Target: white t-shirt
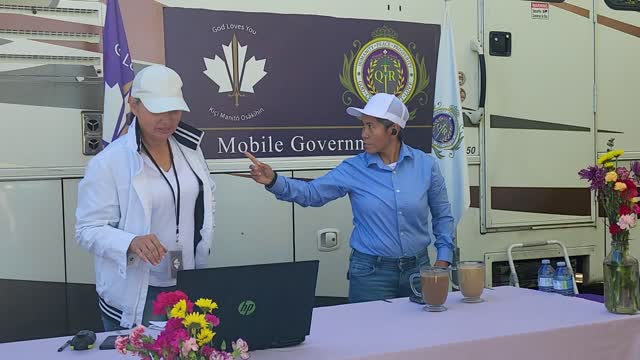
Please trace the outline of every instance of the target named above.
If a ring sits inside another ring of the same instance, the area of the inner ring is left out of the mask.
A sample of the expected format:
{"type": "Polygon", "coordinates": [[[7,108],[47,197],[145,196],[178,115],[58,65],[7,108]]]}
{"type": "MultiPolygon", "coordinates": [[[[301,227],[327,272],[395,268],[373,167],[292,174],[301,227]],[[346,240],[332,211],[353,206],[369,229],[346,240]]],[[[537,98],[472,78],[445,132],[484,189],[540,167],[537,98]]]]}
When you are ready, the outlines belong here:
{"type": "MultiPolygon", "coordinates": [[[[176,215],[174,198],[168,184],[146,153],[143,151],[144,166],[143,172],[151,191],[151,233],[155,235],[168,251],[176,250],[176,215]]],[[[194,248],[194,216],[195,204],[199,190],[198,181],[174,139],[170,138],[170,142],[180,186],[180,218],[179,231],[182,248],[183,269],[195,269],[194,248]]],[[[149,285],[160,287],[176,286],[176,279],[171,279],[169,264],[169,253],[167,253],[159,265],[151,267],[149,285]]],[[[177,189],[176,180],[173,168],[163,173],[171,185],[177,198],[177,189]]]]}
{"type": "Polygon", "coordinates": [[[397,166],[397,162],[392,162],[394,163],[390,163],[386,165],[393,170],[395,170],[396,166],[397,166]]]}

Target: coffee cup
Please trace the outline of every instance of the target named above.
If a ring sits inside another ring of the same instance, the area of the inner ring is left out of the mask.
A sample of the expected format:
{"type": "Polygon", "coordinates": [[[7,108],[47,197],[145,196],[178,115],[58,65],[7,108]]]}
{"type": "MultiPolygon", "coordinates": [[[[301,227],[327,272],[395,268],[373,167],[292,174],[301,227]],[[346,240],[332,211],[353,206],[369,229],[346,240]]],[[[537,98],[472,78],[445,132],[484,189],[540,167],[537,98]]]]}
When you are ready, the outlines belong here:
{"type": "Polygon", "coordinates": [[[422,297],[426,305],[425,304],[424,311],[437,312],[448,310],[444,305],[448,296],[450,281],[450,269],[445,267],[424,266],[420,268],[420,272],[410,275],[409,282],[412,290],[416,296],[422,297]],[[416,289],[414,285],[414,279],[420,276],[421,292],[416,289]]]}
{"type": "Polygon", "coordinates": [[[459,287],[463,297],[462,301],[468,303],[477,303],[485,301],[481,297],[485,284],[485,266],[484,262],[478,261],[463,261],[458,263],[457,267],[457,271],[459,283],[459,287]]]}

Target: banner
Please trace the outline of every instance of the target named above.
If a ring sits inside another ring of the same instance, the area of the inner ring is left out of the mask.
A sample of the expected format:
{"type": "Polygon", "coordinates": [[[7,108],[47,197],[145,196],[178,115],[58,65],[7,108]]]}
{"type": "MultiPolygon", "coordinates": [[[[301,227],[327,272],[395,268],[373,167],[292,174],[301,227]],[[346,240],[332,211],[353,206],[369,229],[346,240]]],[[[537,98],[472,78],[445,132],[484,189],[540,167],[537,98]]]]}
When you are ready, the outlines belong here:
{"type": "Polygon", "coordinates": [[[440,25],[336,18],[322,16],[232,12],[177,8],[165,8],[165,41],[166,63],[182,76],[184,83],[183,93],[192,112],[182,115],[185,121],[205,131],[202,146],[206,159],[240,158],[246,149],[259,157],[293,157],[350,155],[363,152],[360,121],[346,114],[347,106],[364,106],[367,99],[377,92],[393,93],[406,103],[411,114],[404,137],[407,143],[427,152],[431,151],[431,129],[438,43],[440,36],[440,25]]]}

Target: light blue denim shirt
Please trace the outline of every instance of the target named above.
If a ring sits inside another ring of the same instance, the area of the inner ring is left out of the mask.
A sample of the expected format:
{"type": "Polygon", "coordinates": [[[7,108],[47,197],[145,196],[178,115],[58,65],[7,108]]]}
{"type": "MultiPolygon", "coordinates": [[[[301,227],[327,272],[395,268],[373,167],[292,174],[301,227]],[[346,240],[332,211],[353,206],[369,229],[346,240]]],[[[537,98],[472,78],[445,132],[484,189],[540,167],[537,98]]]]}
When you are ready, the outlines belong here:
{"type": "Polygon", "coordinates": [[[349,193],[352,208],[354,229],[351,235],[350,244],[353,249],[366,254],[391,257],[412,256],[425,249],[431,242],[428,229],[431,225],[437,251],[437,260],[452,261],[454,247],[453,243],[454,223],[443,178],[435,159],[424,152],[402,144],[397,164],[394,170],[383,162],[378,154],[372,155],[365,152],[344,161],[324,176],[309,182],[278,176],[274,185],[269,189],[278,199],[297,203],[304,207],[309,206],[318,207],[349,193]],[[427,209],[431,212],[432,218],[430,223],[427,209]]]}

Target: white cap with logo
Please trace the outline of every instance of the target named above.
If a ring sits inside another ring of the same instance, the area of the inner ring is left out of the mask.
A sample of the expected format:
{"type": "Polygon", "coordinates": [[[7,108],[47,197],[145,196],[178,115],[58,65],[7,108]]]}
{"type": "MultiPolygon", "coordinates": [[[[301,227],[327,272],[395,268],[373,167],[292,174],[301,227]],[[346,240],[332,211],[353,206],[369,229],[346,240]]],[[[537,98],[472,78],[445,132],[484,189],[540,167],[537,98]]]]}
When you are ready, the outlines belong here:
{"type": "Polygon", "coordinates": [[[403,102],[394,95],[385,93],[377,93],[370,98],[364,108],[349,107],[346,111],[350,115],[360,118],[363,114],[382,119],[385,119],[397,124],[404,129],[409,117],[409,113],[407,108],[403,102]]]}
{"type": "Polygon", "coordinates": [[[178,110],[189,111],[189,108],[184,100],[181,88],[183,83],[179,75],[173,70],[163,65],[151,65],[138,72],[133,81],[131,93],[131,97],[139,98],[147,109],[153,113],[160,113],[178,110]]]}

